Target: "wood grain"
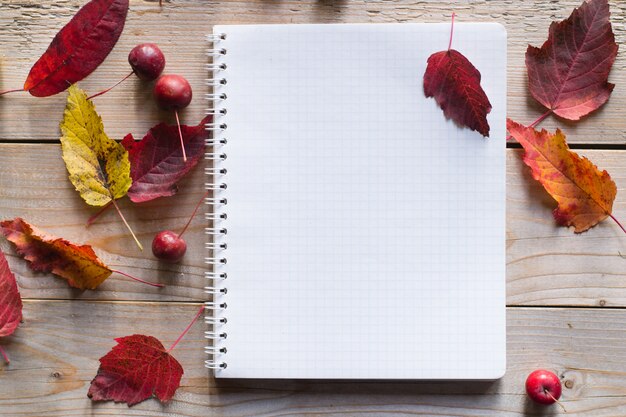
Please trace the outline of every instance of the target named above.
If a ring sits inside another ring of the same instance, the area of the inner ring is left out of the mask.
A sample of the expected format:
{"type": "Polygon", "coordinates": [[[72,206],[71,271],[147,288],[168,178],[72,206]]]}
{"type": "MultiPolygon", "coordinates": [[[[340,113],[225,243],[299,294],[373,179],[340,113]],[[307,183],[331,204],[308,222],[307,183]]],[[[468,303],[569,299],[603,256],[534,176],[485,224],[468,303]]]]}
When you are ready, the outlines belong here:
{"type": "MultiPolygon", "coordinates": [[[[95,224],[89,228],[84,227],[85,221],[95,210],[86,206],[70,184],[56,144],[0,144],[0,208],[2,219],[20,216],[49,232],[77,242],[92,244],[105,263],[145,279],[163,282],[169,286],[161,290],[138,284],[116,275],[103,284],[99,290],[81,292],[69,289],[64,281],[51,276],[33,273],[2,238],[0,246],[9,256],[9,261],[16,274],[25,298],[72,298],[114,300],[203,300],[204,240],[202,216],[197,216],[187,236],[188,252],[181,267],[156,262],[150,251],[151,238],[159,231],[166,228],[180,230],[202,194],[204,175],[201,165],[181,185],[179,195],[136,206],[125,199],[121,200],[122,209],[146,248],[144,254],[138,250],[114,211],[110,210],[95,224]]],[[[509,149],[507,153],[507,301],[509,305],[626,306],[626,237],[610,219],[583,234],[577,235],[570,230],[556,225],[551,212],[555,205],[541,186],[530,177],[529,171],[521,161],[521,150],[509,149]]],[[[609,171],[618,185],[618,197],[614,208],[617,218],[626,219],[626,166],[626,151],[589,150],[582,152],[601,168],[609,171]]]]}
{"type": "MultiPolygon", "coordinates": [[[[88,91],[97,92],[113,84],[128,73],[127,54],[135,44],[148,41],[158,42],[167,58],[166,72],[183,74],[190,80],[195,96],[192,106],[184,112],[184,120],[200,120],[205,105],[202,95],[208,91],[203,81],[207,75],[202,64],[206,62],[204,36],[214,24],[384,22],[429,22],[448,21],[453,10],[459,15],[459,21],[493,21],[503,23],[508,31],[508,110],[509,116],[521,123],[529,123],[544,112],[527,93],[524,54],[528,43],[539,46],[546,40],[550,21],[567,17],[573,8],[580,5],[580,0],[553,1],[483,0],[464,0],[455,2],[453,7],[448,1],[403,0],[394,1],[380,0],[238,0],[220,1],[174,0],[165,2],[163,9],[154,1],[132,1],[125,29],[117,46],[101,67],[80,85],[88,91]]],[[[0,89],[18,88],[22,86],[31,66],[46,48],[53,36],[71,17],[85,1],[71,0],[44,2],[16,0],[0,0],[0,41],[3,47],[0,57],[0,89]]],[[[49,140],[58,138],[58,122],[63,111],[64,94],[41,100],[20,92],[0,98],[0,140],[49,140]]],[[[133,78],[96,101],[111,137],[120,139],[127,133],[141,134],[158,121],[164,119],[173,120],[173,115],[158,111],[151,97],[151,86],[133,78]]],[[[550,118],[542,124],[549,129],[558,126],[565,127],[571,143],[597,144],[601,143],[626,144],[626,120],[623,116],[626,105],[626,95],[621,92],[626,83],[626,59],[621,52],[616,61],[609,80],[617,85],[608,104],[585,120],[575,123],[550,118]]],[[[626,3],[612,0],[612,21],[618,44],[626,42],[626,3]]]]}
{"type": "Polygon", "coordinates": [[[198,323],[173,353],[185,369],[181,387],[170,405],[162,406],[155,400],[149,400],[130,409],[121,404],[99,403],[93,406],[86,396],[89,383],[97,371],[99,358],[113,347],[113,338],[138,333],[151,334],[169,346],[193,316],[199,306],[192,304],[121,303],[74,301],[28,301],[25,305],[24,323],[12,337],[0,340],[13,362],[8,366],[0,365],[0,416],[94,416],[99,415],[152,416],[346,416],[399,415],[504,417],[530,415],[552,415],[558,411],[556,407],[544,409],[527,403],[523,385],[526,374],[538,367],[547,367],[559,374],[564,385],[563,400],[569,416],[620,416],[626,414],[626,388],[623,383],[626,366],[626,347],[622,341],[626,329],[626,309],[608,309],[513,308],[508,311],[508,372],[502,380],[490,382],[374,382],[295,380],[213,380],[202,366],[204,360],[202,331],[203,325],[198,323]]]}

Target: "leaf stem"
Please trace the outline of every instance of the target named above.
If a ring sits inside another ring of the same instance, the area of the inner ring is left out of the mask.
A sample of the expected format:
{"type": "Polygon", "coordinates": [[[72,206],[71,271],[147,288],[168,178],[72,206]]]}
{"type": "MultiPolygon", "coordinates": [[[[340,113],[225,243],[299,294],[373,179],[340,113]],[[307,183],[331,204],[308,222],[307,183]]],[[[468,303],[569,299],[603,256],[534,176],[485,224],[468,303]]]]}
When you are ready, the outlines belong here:
{"type": "Polygon", "coordinates": [[[188,332],[199,317],[201,316],[205,309],[204,304],[203,307],[202,305],[192,321],[191,322],[186,328],[183,332],[173,344],[167,351],[167,353],[171,352],[182,339],[188,332]]]}
{"type": "MultiPolygon", "coordinates": [[[[533,128],[541,122],[546,118],[552,113],[552,110],[549,110],[543,114],[530,124],[528,127],[533,127],[533,128]]],[[[508,135],[506,139],[508,142],[511,138],[512,140],[512,135],[508,135]]]]}
{"type": "Polygon", "coordinates": [[[15,92],[26,91],[23,89],[10,89],[12,90],[7,90],[0,92],[0,96],[11,93],[15,92]]]}
{"type": "Polygon", "coordinates": [[[115,208],[122,220],[125,225],[130,232],[136,243],[141,251],[143,251],[143,247],[137,238],[130,226],[127,222],[118,206],[113,198],[111,201],[112,204],[115,208]]]}
{"type": "Polygon", "coordinates": [[[0,354],[3,358],[5,362],[7,365],[10,364],[10,361],[6,353],[2,347],[1,345],[0,347],[0,354]]]}
{"type": "Polygon", "coordinates": [[[178,235],[179,239],[187,229],[197,212],[197,211],[205,198],[209,195],[209,191],[206,191],[202,198],[200,200],[195,207],[195,208],[191,216],[186,224],[182,230],[178,235]]]}
{"type": "Polygon", "coordinates": [[[134,71],[131,71],[131,72],[115,84],[112,86],[100,92],[88,97],[87,99],[90,100],[94,98],[104,94],[110,91],[117,86],[134,74],[134,71]]]}
{"type": "Polygon", "coordinates": [[[110,202],[104,206],[96,213],[88,218],[88,220],[86,224],[86,227],[88,227],[95,222],[96,219],[110,207],[112,203],[110,202]]]}
{"type": "Polygon", "coordinates": [[[622,224],[611,214],[608,215],[617,223],[617,224],[622,230],[622,232],[623,230],[625,234],[626,232],[626,230],[622,224]]]}
{"type": "Polygon", "coordinates": [[[454,20],[456,15],[457,14],[453,12],[451,18],[451,23],[450,36],[449,40],[448,51],[450,51],[452,43],[454,26],[454,20]]]}
{"type": "Polygon", "coordinates": [[[111,271],[127,277],[138,282],[149,285],[155,287],[163,288],[166,285],[154,283],[149,282],[133,276],[131,275],[118,270],[114,270],[112,269],[111,271]]]}
{"type": "Polygon", "coordinates": [[[181,125],[179,119],[178,111],[176,109],[175,111],[175,115],[177,123],[180,140],[182,151],[183,157],[183,161],[187,163],[187,158],[182,134],[181,125]]]}

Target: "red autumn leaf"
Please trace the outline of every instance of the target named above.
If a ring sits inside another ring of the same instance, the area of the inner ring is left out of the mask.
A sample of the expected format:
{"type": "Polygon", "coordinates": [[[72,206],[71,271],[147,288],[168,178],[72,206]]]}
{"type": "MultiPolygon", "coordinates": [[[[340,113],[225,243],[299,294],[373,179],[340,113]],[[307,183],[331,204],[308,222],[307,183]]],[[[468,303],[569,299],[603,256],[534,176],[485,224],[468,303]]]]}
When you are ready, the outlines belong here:
{"type": "Polygon", "coordinates": [[[584,232],[609,216],[614,219],[619,226],[623,228],[612,214],[612,207],[617,191],[616,185],[606,171],[600,171],[592,162],[570,150],[565,140],[565,136],[558,128],[554,135],[545,130],[537,131],[531,127],[526,127],[508,119],[507,124],[508,131],[523,147],[525,151],[523,159],[525,164],[531,168],[533,177],[542,184],[548,193],[557,201],[558,205],[553,214],[558,223],[565,226],[573,226],[576,233],[584,232]]]}
{"type": "Polygon", "coordinates": [[[547,41],[539,48],[528,45],[526,56],[530,92],[534,98],[557,115],[570,120],[577,120],[602,106],[608,99],[614,87],[608,80],[608,76],[617,54],[618,49],[609,19],[610,14],[608,0],[587,0],[565,20],[551,24],[547,41]]]}
{"type": "Polygon", "coordinates": [[[485,93],[480,84],[481,74],[465,56],[456,50],[451,49],[455,15],[453,12],[451,26],[450,38],[448,49],[432,54],[428,59],[424,79],[423,86],[426,97],[433,97],[443,111],[446,118],[451,119],[461,126],[467,127],[480,133],[488,138],[490,128],[486,117],[492,107],[485,93]]]}
{"type": "MultiPolygon", "coordinates": [[[[0,250],[0,337],[5,337],[11,335],[18,327],[22,319],[22,301],[18,289],[15,277],[10,268],[4,254],[0,250]]],[[[0,345],[0,356],[2,356],[7,364],[11,361],[0,345]]]]}
{"type": "Polygon", "coordinates": [[[39,272],[51,272],[67,280],[70,286],[82,289],[94,289],[108,278],[114,272],[101,262],[89,245],[79,246],[60,238],[43,234],[20,218],[0,222],[0,232],[16,247],[18,254],[28,261],[32,270],[39,272]]]}
{"type": "Polygon", "coordinates": [[[167,402],[172,398],[179,386],[184,371],[179,362],[165,350],[161,342],[154,337],[137,334],[116,339],[117,345],[100,360],[101,365],[96,376],[91,383],[88,393],[89,398],[95,401],[103,401],[112,400],[116,402],[126,402],[130,407],[155,395],[162,402],[167,402]]]}
{"type": "Polygon", "coordinates": [[[85,78],[101,64],[115,45],[123,30],[129,5],[129,0],[92,0],[82,7],[70,21],[54,38],[46,51],[33,66],[24,85],[24,89],[30,92],[33,96],[44,97],[56,94],[63,91],[73,84],[85,78]]]}
{"type": "Polygon", "coordinates": [[[18,289],[15,277],[9,267],[8,263],[4,254],[0,250],[0,337],[5,337],[10,335],[15,331],[22,319],[22,301],[18,289]]]}
{"type": "Polygon", "coordinates": [[[130,134],[123,139],[122,144],[128,151],[131,168],[132,185],[127,194],[133,202],[137,203],[149,201],[159,197],[174,195],[177,191],[176,183],[183,177],[199,162],[203,155],[208,134],[205,128],[205,124],[211,121],[211,117],[207,116],[196,126],[180,125],[188,161],[184,162],[177,126],[169,126],[163,123],[157,125],[150,129],[141,141],[136,142],[130,134]]]}

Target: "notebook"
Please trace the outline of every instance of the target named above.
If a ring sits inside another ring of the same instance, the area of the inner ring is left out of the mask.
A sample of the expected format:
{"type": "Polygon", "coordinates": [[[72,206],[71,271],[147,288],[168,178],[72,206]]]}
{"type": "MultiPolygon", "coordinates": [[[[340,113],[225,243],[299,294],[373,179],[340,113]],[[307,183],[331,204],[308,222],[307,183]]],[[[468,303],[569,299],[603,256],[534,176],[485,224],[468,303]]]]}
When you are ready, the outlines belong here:
{"type": "Polygon", "coordinates": [[[506,103],[506,33],[502,25],[489,23],[456,23],[452,47],[463,53],[482,73],[482,85],[493,107],[488,119],[491,129],[490,139],[446,119],[434,100],[424,97],[423,76],[429,54],[448,48],[450,23],[433,24],[239,25],[215,26],[210,38],[210,113],[214,115],[207,152],[210,162],[208,188],[215,191],[207,201],[208,295],[206,321],[209,326],[206,366],[214,370],[217,378],[402,379],[497,379],[505,372],[505,125],[506,103]]]}

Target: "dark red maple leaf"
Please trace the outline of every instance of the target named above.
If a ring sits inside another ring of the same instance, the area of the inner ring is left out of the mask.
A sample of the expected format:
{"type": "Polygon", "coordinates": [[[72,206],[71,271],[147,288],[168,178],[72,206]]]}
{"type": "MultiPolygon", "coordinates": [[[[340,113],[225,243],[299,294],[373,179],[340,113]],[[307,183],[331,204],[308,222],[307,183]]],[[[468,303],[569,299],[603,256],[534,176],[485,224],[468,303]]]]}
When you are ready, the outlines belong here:
{"type": "Polygon", "coordinates": [[[608,76],[617,54],[618,49],[609,19],[610,14],[608,0],[587,0],[565,20],[551,24],[547,41],[539,48],[528,45],[526,56],[530,92],[534,98],[558,116],[571,120],[577,120],[600,107],[608,100],[615,85],[608,83],[608,76]]]}
{"type": "Polygon", "coordinates": [[[132,185],[128,192],[128,196],[134,203],[145,202],[160,197],[174,195],[177,191],[177,182],[189,172],[202,159],[208,134],[204,125],[212,120],[211,116],[207,116],[196,126],[180,125],[188,161],[184,161],[179,139],[178,126],[169,126],[164,123],[159,124],[150,129],[141,141],[136,142],[130,134],[123,139],[122,144],[128,151],[131,168],[132,185]]]}
{"type": "Polygon", "coordinates": [[[34,96],[43,97],[53,95],[65,90],[71,85],[83,79],[96,69],[104,60],[117,42],[123,30],[129,5],[129,0],[92,0],[82,7],[66,26],[61,29],[54,38],[46,51],[33,66],[24,85],[24,89],[34,96]]]}
{"type": "Polygon", "coordinates": [[[458,124],[479,132],[485,137],[489,137],[490,128],[486,117],[492,107],[486,94],[480,85],[481,74],[463,54],[451,48],[454,15],[453,13],[449,49],[434,53],[428,59],[424,79],[423,86],[426,97],[433,97],[437,103],[442,109],[446,118],[454,120],[458,124]]]}
{"type": "Polygon", "coordinates": [[[155,395],[161,402],[167,402],[172,398],[180,384],[181,379],[184,372],[179,362],[165,350],[161,342],[157,338],[137,334],[115,339],[118,344],[100,360],[101,365],[96,376],[91,383],[88,393],[89,398],[95,401],[103,401],[112,400],[116,402],[126,402],[130,407],[155,395]]]}
{"type": "MultiPolygon", "coordinates": [[[[5,337],[11,335],[17,328],[22,319],[22,301],[18,289],[14,274],[10,270],[8,263],[4,254],[0,250],[0,337],[5,337]]],[[[9,362],[8,358],[0,346],[0,355],[2,355],[7,363],[9,362]]]]}

